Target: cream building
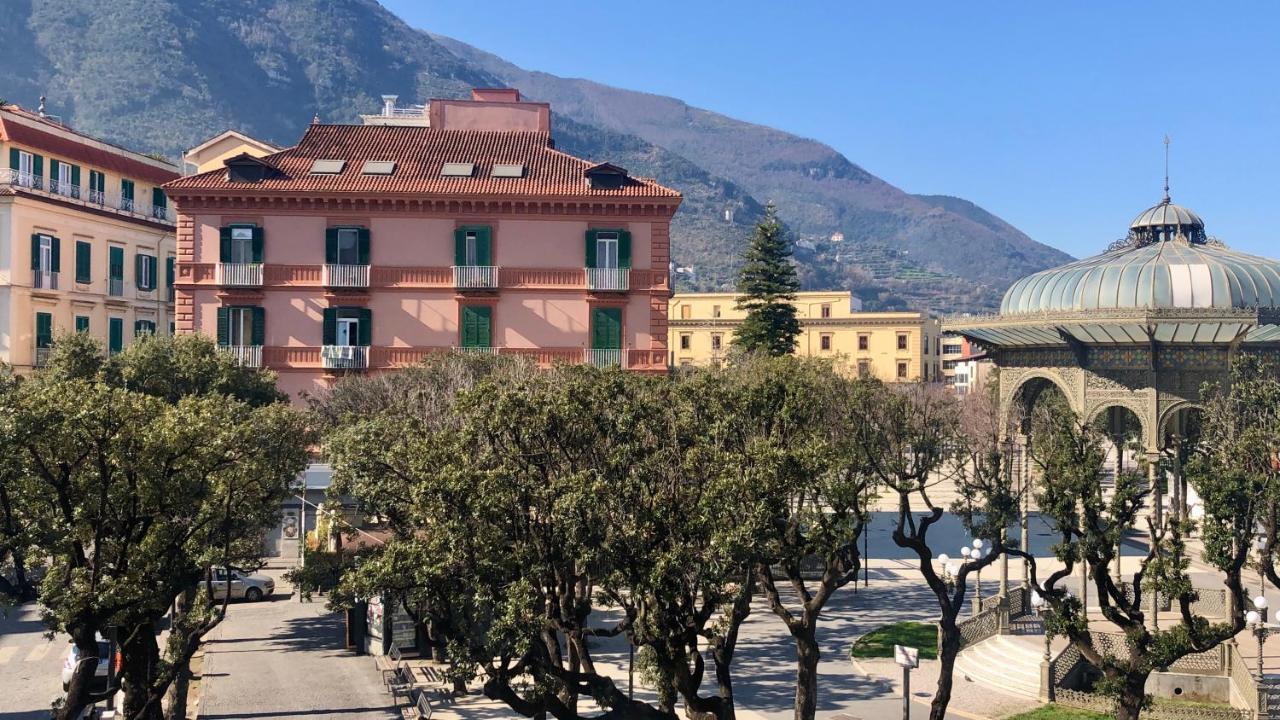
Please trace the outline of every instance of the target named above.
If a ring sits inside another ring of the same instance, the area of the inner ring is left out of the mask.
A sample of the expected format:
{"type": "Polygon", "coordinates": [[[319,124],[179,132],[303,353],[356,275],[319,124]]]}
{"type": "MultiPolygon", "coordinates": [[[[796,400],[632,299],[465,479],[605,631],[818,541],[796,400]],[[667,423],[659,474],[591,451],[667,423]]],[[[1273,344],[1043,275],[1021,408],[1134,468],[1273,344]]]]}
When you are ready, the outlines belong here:
{"type": "Polygon", "coordinates": [[[90,333],[110,352],[119,352],[139,334],[171,331],[172,318],[175,218],[160,185],[179,176],[172,164],[112,145],[74,131],[54,120],[13,105],[0,106],[0,359],[22,373],[44,362],[55,337],[72,330],[90,333]]]}
{"type": "MultiPolygon", "coordinates": [[[[854,310],[855,301],[849,292],[798,292],[796,304],[802,330],[795,352],[802,356],[831,358],[848,371],[874,375],[885,381],[938,381],[941,377],[941,330],[939,320],[921,312],[863,312],[854,310]]],[[[672,366],[706,365],[722,361],[730,350],[735,330],[746,314],[738,309],[736,293],[689,293],[673,295],[669,302],[669,344],[672,366]]]]}
{"type": "Polygon", "coordinates": [[[253,157],[262,157],[279,152],[282,149],[234,130],[228,130],[211,138],[183,153],[183,173],[187,175],[196,174],[222,168],[227,159],[243,154],[247,154],[253,157]]]}

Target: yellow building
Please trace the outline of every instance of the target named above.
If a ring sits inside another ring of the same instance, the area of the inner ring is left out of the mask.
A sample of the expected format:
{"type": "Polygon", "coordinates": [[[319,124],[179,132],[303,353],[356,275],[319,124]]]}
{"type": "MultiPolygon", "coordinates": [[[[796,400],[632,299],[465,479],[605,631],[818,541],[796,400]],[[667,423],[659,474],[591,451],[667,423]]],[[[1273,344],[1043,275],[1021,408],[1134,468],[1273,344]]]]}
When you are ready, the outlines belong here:
{"type": "Polygon", "coordinates": [[[12,105],[0,105],[0,250],[0,360],[23,372],[44,362],[55,337],[67,331],[84,331],[98,339],[111,352],[118,352],[138,334],[171,331],[175,217],[160,186],[179,176],[175,165],[120,148],[75,131],[46,116],[12,105]]]}
{"type": "MultiPolygon", "coordinates": [[[[854,310],[854,301],[849,292],[802,292],[797,294],[796,305],[802,331],[797,343],[796,353],[802,356],[831,358],[848,371],[874,375],[885,381],[938,381],[941,376],[940,343],[941,329],[939,320],[921,312],[863,312],[854,310]]],[[[689,293],[673,295],[669,302],[669,347],[672,366],[704,365],[720,362],[729,352],[735,330],[746,314],[737,308],[737,295],[733,293],[689,293]]]]}
{"type": "Polygon", "coordinates": [[[211,138],[183,153],[183,172],[187,175],[197,174],[224,167],[226,159],[243,154],[247,154],[253,157],[262,157],[279,152],[282,149],[234,130],[228,130],[211,138]]]}

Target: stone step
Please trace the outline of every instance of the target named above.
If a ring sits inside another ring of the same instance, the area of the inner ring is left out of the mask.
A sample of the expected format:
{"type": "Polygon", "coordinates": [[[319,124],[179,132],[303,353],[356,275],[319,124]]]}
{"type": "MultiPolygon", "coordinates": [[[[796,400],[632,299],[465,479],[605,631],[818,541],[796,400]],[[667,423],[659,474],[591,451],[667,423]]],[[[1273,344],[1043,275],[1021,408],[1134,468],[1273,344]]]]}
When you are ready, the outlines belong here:
{"type": "Polygon", "coordinates": [[[971,681],[1005,694],[1034,699],[1038,698],[1040,685],[1040,664],[1042,656],[1029,644],[1016,641],[1004,636],[996,636],[963,650],[957,658],[955,668],[955,682],[971,681]]]}

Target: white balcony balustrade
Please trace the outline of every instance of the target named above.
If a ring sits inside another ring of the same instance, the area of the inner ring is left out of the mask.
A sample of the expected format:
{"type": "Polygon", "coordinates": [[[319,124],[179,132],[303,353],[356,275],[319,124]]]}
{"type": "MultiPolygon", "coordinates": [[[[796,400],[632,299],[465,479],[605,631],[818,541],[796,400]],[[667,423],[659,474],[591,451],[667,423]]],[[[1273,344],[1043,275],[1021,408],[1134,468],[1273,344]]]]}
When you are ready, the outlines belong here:
{"type": "Polygon", "coordinates": [[[621,367],[623,364],[623,349],[592,349],[585,350],[585,362],[599,368],[610,367],[621,367]]]}
{"type": "Polygon", "coordinates": [[[44,367],[48,365],[53,349],[54,348],[46,346],[44,347],[35,347],[34,352],[33,363],[35,367],[44,367]]]}
{"type": "Polygon", "coordinates": [[[254,368],[258,368],[262,366],[262,346],[258,345],[235,345],[233,346],[222,346],[222,350],[234,357],[239,364],[246,367],[254,368]]]}
{"type": "Polygon", "coordinates": [[[254,287],[263,285],[263,263],[219,263],[216,267],[216,283],[225,286],[241,286],[254,287]]]}
{"type": "Polygon", "coordinates": [[[624,292],[629,290],[629,268],[586,268],[587,284],[589,289],[595,291],[611,291],[624,292]]]}
{"type": "Polygon", "coordinates": [[[455,289],[496,289],[498,285],[498,266],[487,266],[469,265],[467,266],[453,266],[453,281],[455,289]]]}
{"type": "Polygon", "coordinates": [[[57,182],[32,173],[6,168],[0,168],[0,186],[18,187],[42,195],[72,200],[81,205],[120,212],[129,215],[158,221],[168,224],[176,222],[176,213],[170,208],[164,205],[154,205],[125,197],[118,192],[110,193],[93,189],[89,189],[66,182],[57,182]]]}
{"type": "Polygon", "coordinates": [[[322,281],[325,287],[336,288],[364,288],[369,286],[370,265],[324,264],[322,274],[322,281]]]}
{"type": "Polygon", "coordinates": [[[124,285],[123,278],[111,277],[107,281],[108,287],[108,295],[115,297],[122,297],[124,293],[124,285]]]}
{"type": "Polygon", "coordinates": [[[455,346],[451,349],[457,353],[464,354],[487,355],[495,356],[500,354],[500,348],[488,346],[455,346]]]}
{"type": "Polygon", "coordinates": [[[322,365],[324,369],[335,369],[362,370],[368,368],[368,346],[336,345],[326,345],[321,348],[322,365]]]}
{"type": "Polygon", "coordinates": [[[45,289],[54,290],[58,289],[59,273],[51,271],[37,270],[33,272],[33,287],[39,289],[45,289]]]}

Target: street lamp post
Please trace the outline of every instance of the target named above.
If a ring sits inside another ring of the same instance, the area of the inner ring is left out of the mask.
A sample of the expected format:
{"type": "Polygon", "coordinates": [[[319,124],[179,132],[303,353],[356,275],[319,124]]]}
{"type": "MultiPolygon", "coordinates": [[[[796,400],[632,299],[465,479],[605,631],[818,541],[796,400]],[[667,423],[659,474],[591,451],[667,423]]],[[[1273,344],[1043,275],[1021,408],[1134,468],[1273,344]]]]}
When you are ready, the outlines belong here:
{"type": "MultiPolygon", "coordinates": [[[[1246,612],[1246,621],[1250,626],[1256,640],[1257,679],[1260,685],[1264,677],[1263,666],[1263,645],[1271,630],[1266,625],[1266,612],[1268,604],[1264,596],[1260,595],[1251,601],[1256,609],[1246,612]]],[[[1276,620],[1280,623],[1280,612],[1278,612],[1276,620]]]]}

